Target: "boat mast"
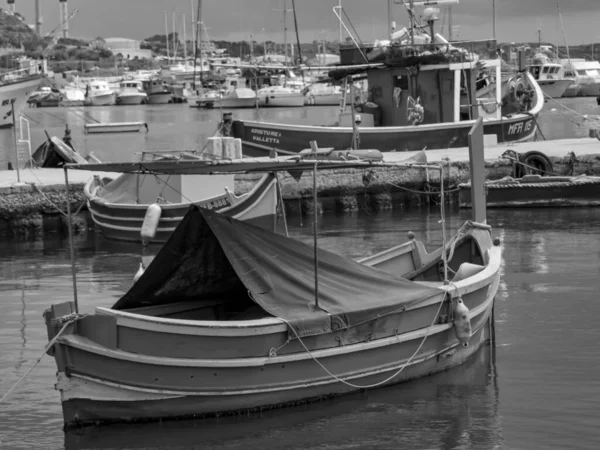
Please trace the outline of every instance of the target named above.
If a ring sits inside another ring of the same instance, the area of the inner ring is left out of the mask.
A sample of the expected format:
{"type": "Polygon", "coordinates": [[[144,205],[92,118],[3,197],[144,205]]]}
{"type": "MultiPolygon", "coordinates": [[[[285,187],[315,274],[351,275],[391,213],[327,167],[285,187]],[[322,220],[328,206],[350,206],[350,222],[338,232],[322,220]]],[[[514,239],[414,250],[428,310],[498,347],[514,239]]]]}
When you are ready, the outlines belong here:
{"type": "Polygon", "coordinates": [[[496,17],[495,0],[492,0],[492,7],[493,25],[493,39],[496,40],[496,17]]]}
{"type": "Polygon", "coordinates": [[[165,9],[164,13],[165,23],[165,39],[166,43],[167,59],[168,63],[170,60],[169,46],[168,27],[167,12],[165,9]]]}
{"type": "Polygon", "coordinates": [[[186,34],[185,17],[185,13],[182,13],[183,34],[183,45],[184,63],[184,67],[187,67],[187,39],[186,34]]]}
{"type": "Polygon", "coordinates": [[[287,67],[288,59],[287,36],[287,27],[286,14],[287,10],[286,8],[287,4],[286,0],[284,0],[283,3],[283,12],[284,34],[284,65],[286,65],[287,67]]]}
{"type": "Polygon", "coordinates": [[[197,21],[197,37],[199,46],[200,56],[200,76],[202,82],[203,80],[203,68],[202,45],[202,0],[198,0],[197,21]]]}
{"type": "Polygon", "coordinates": [[[448,21],[449,37],[449,41],[450,43],[453,39],[452,20],[452,7],[451,4],[448,8],[448,21]]]}
{"type": "Polygon", "coordinates": [[[190,0],[191,6],[191,21],[192,39],[191,38],[192,43],[195,43],[196,41],[195,35],[194,20],[194,0],[190,0]]]}
{"type": "Polygon", "coordinates": [[[172,12],[172,40],[173,38],[172,45],[172,51],[174,62],[177,55],[177,50],[175,34],[175,12],[172,12]]]}
{"type": "Polygon", "coordinates": [[[319,309],[319,297],[318,262],[317,230],[318,222],[317,193],[317,157],[318,147],[316,141],[310,141],[310,146],[315,158],[313,174],[313,235],[314,257],[314,281],[315,309],[319,309]]]}
{"type": "Polygon", "coordinates": [[[569,46],[568,47],[567,37],[565,32],[564,27],[562,16],[560,10],[559,4],[559,0],[557,0],[557,10],[561,28],[565,43],[567,55],[567,60],[568,58],[570,68],[572,69],[570,57],[569,46]]]}
{"type": "MultiPolygon", "coordinates": [[[[198,39],[199,37],[198,26],[200,18],[201,0],[198,0],[196,19],[196,25],[194,45],[194,67],[193,76],[192,87],[195,92],[196,89],[196,71],[198,52],[198,39]]],[[[193,18],[193,11],[192,13],[192,20],[193,18]]],[[[191,23],[194,25],[194,22],[191,23]]],[[[194,26],[191,27],[194,29],[194,26]]],[[[193,0],[192,1],[193,6],[193,0]]]]}
{"type": "MultiPolygon", "coordinates": [[[[298,49],[298,66],[302,63],[302,59],[300,42],[296,12],[295,5],[295,0],[292,0],[292,7],[294,20],[296,37],[298,49]]],[[[304,79],[304,74],[302,71],[302,75],[304,79]]]]}

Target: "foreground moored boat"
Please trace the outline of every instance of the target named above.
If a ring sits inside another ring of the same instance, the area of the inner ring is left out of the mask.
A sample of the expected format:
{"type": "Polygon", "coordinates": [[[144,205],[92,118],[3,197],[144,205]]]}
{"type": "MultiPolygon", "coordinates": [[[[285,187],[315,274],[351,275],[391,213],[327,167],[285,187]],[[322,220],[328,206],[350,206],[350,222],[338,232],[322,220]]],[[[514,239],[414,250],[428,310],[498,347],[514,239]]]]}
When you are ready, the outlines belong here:
{"type": "MultiPolygon", "coordinates": [[[[493,304],[499,282],[501,255],[499,241],[492,242],[491,229],[487,224],[467,221],[447,243],[430,254],[411,234],[407,242],[357,262],[212,211],[193,206],[135,284],[112,308],[97,308],[94,315],[78,315],[76,301],[55,305],[45,312],[51,353],[55,358],[66,427],[103,422],[169,419],[250,411],[308,401],[409,380],[444,370],[464,362],[490,338],[493,304]]],[[[318,161],[290,158],[271,161],[208,162],[204,161],[149,163],[143,170],[163,173],[215,172],[228,166],[230,170],[310,170],[316,166],[372,169],[390,164],[339,161],[328,165],[318,161]]],[[[136,171],[134,163],[121,163],[106,168],[136,171]]]]}

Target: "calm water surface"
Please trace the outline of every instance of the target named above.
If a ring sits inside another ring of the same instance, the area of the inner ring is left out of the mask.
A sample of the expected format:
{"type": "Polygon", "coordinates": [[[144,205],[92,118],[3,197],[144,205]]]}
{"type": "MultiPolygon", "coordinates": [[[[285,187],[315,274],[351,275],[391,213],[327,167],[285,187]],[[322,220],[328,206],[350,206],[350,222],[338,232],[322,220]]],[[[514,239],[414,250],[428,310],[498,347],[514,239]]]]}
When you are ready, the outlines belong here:
{"type": "MultiPolygon", "coordinates": [[[[504,244],[502,279],[496,305],[496,348],[482,350],[472,360],[457,369],[418,381],[321,403],[235,418],[93,428],[63,433],[59,394],[54,389],[56,366],[50,356],[45,358],[0,407],[0,449],[184,449],[197,448],[240,449],[256,448],[319,449],[600,449],[600,376],[599,280],[600,276],[600,208],[489,211],[489,221],[504,244]]],[[[41,313],[51,304],[72,299],[68,246],[65,236],[53,235],[41,240],[0,240],[0,396],[4,394],[40,356],[47,340],[41,313]]],[[[84,111],[99,120],[147,120],[151,132],[110,136],[82,135],[82,110],[51,109],[29,110],[34,141],[41,142],[45,128],[52,135],[62,136],[65,116],[69,118],[75,142],[84,154],[90,151],[105,160],[130,160],[133,152],[169,148],[198,148],[217,126],[219,111],[194,110],[183,104],[134,108],[91,108],[84,111]]],[[[364,256],[404,241],[411,230],[431,248],[442,243],[436,211],[398,211],[324,216],[318,232],[322,246],[353,257],[364,256]]],[[[95,306],[110,306],[131,284],[140,256],[139,246],[110,243],[90,232],[76,238],[79,294],[83,312],[92,312],[95,306]]],[[[576,116],[552,111],[549,103],[540,121],[545,137],[571,137],[587,135],[587,126],[576,126],[576,116]]],[[[262,118],[311,123],[333,120],[335,108],[305,108],[294,111],[261,111],[262,118]]],[[[293,236],[310,241],[310,223],[292,217],[290,227],[293,236]]],[[[597,114],[595,99],[573,99],[568,104],[586,114],[597,114]]],[[[454,230],[469,216],[467,211],[452,211],[447,228],[454,230]]],[[[0,145],[5,147],[12,137],[12,132],[0,132],[0,145]]],[[[256,111],[236,112],[236,116],[253,117],[256,111]]]]}

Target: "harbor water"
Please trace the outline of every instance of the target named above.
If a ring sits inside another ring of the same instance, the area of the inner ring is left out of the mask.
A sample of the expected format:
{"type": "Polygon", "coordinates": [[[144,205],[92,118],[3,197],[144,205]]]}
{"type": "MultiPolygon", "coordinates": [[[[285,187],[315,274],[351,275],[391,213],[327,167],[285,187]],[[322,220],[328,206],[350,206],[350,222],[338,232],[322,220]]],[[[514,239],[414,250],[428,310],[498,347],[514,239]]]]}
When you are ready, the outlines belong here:
{"type": "MultiPolygon", "coordinates": [[[[488,219],[504,248],[501,281],[495,307],[496,345],[482,350],[463,366],[421,380],[318,403],[256,414],[215,419],[97,427],[63,432],[59,393],[54,388],[56,367],[52,358],[46,356],[0,406],[0,449],[281,449],[596,449],[600,444],[597,409],[600,402],[600,339],[598,290],[600,275],[600,208],[489,210],[488,219]]],[[[51,304],[73,299],[67,236],[56,234],[38,238],[0,240],[0,398],[19,380],[41,355],[48,338],[41,314],[51,304]]],[[[44,131],[62,137],[66,118],[71,128],[75,146],[84,154],[91,152],[104,161],[129,161],[135,152],[170,149],[198,149],[217,127],[221,112],[191,109],[185,104],[136,107],[28,110],[34,148],[45,138],[44,131]],[[104,121],[141,120],[148,123],[150,132],[116,135],[83,135],[84,116],[104,121]]],[[[410,230],[431,249],[442,244],[438,210],[420,209],[323,215],[318,226],[321,246],[357,258],[405,241],[410,230]]],[[[110,306],[131,286],[141,253],[140,246],[109,242],[91,232],[76,236],[78,291],[83,312],[92,312],[95,306],[110,306]]],[[[546,138],[587,136],[589,125],[578,116],[548,102],[538,121],[546,138]]],[[[303,108],[295,110],[238,111],[235,116],[307,123],[335,122],[336,108],[303,108]]],[[[289,219],[290,234],[310,243],[312,223],[300,217],[289,219]]],[[[598,114],[595,99],[563,99],[566,106],[582,114],[598,114]]],[[[447,229],[454,232],[470,215],[469,211],[455,209],[448,213],[447,229]]],[[[12,148],[12,130],[0,130],[0,149],[12,148]]]]}

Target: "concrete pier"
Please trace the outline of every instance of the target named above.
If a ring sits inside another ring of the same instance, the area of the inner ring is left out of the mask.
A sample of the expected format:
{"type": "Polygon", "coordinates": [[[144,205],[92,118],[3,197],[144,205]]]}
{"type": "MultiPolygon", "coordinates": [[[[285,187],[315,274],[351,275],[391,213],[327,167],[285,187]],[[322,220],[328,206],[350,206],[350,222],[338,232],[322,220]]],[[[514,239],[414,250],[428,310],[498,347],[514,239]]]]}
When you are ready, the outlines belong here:
{"type": "MultiPolygon", "coordinates": [[[[317,207],[319,211],[349,211],[364,208],[372,211],[384,209],[434,204],[439,202],[440,181],[438,172],[419,169],[397,169],[318,171],[319,200],[317,205],[313,205],[312,190],[312,173],[304,173],[299,183],[287,173],[279,175],[287,214],[307,214],[317,207]]],[[[65,230],[67,223],[64,219],[66,203],[64,171],[60,169],[21,169],[21,183],[17,182],[17,171],[0,171],[0,236],[65,230]]],[[[500,157],[507,149],[522,153],[538,150],[552,161],[554,174],[591,175],[600,175],[600,140],[592,138],[582,138],[489,146],[485,149],[486,169],[486,179],[498,179],[512,174],[513,168],[512,162],[500,157]]],[[[445,165],[444,186],[448,191],[448,201],[457,202],[456,185],[470,180],[468,148],[426,151],[428,163],[445,165]]],[[[70,170],[69,174],[71,211],[80,211],[74,222],[78,228],[85,228],[91,224],[87,217],[82,187],[93,174],[87,171],[70,170]]],[[[235,190],[238,194],[250,190],[260,175],[237,175],[235,190]]],[[[387,161],[401,161],[419,152],[384,153],[387,161]]],[[[119,174],[101,174],[113,178],[119,174]]]]}

